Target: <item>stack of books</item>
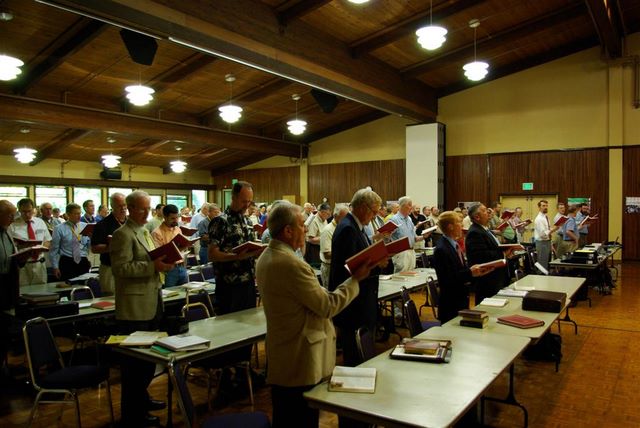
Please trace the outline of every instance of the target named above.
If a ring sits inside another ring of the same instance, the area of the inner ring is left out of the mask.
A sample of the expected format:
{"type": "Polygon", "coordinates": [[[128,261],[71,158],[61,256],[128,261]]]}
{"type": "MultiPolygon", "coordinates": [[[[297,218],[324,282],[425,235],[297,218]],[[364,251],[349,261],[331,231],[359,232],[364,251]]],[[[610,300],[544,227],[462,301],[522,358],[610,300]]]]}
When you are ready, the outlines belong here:
{"type": "Polygon", "coordinates": [[[458,314],[463,318],[460,321],[460,325],[463,326],[483,329],[488,325],[489,319],[488,315],[485,311],[468,309],[459,310],[458,314]]]}
{"type": "Polygon", "coordinates": [[[35,292],[31,293],[22,293],[21,298],[28,304],[34,306],[49,305],[57,303],[60,297],[59,293],[43,292],[35,292]]]}

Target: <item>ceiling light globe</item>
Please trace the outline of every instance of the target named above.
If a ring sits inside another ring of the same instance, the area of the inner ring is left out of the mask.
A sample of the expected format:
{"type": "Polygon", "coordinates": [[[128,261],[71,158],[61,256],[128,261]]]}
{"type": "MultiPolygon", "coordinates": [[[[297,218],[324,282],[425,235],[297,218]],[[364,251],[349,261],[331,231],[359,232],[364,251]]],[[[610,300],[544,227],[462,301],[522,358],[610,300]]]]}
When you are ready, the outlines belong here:
{"type": "Polygon", "coordinates": [[[0,55],[0,81],[7,81],[12,80],[22,73],[20,67],[24,65],[24,62],[16,58],[10,56],[4,55],[0,55]]]}
{"type": "Polygon", "coordinates": [[[120,163],[120,161],[121,157],[116,155],[103,155],[102,157],[102,161],[103,165],[107,168],[113,168],[117,167],[120,163]]]}
{"type": "Polygon", "coordinates": [[[472,81],[478,81],[484,79],[487,74],[488,74],[488,70],[489,64],[485,62],[479,61],[473,61],[475,62],[468,63],[463,66],[464,73],[467,78],[472,81]]]}
{"type": "Polygon", "coordinates": [[[172,161],[171,163],[170,161],[170,166],[171,170],[175,173],[182,173],[186,171],[187,163],[183,161],[172,161]]]}
{"type": "Polygon", "coordinates": [[[24,164],[27,164],[31,162],[35,159],[35,155],[37,152],[36,150],[28,148],[19,148],[13,150],[17,161],[24,164]]]}
{"type": "Polygon", "coordinates": [[[241,114],[243,110],[240,106],[237,106],[232,104],[228,104],[219,107],[219,115],[224,122],[231,123],[235,123],[241,118],[241,114]]]}
{"type": "Polygon", "coordinates": [[[369,0],[347,0],[351,3],[358,4],[363,4],[369,2],[369,0]]]}
{"type": "Polygon", "coordinates": [[[296,119],[294,120],[288,121],[287,124],[289,130],[291,134],[295,135],[299,135],[303,134],[306,130],[307,122],[303,120],[296,119]]]}
{"type": "Polygon", "coordinates": [[[440,48],[446,40],[445,36],[448,32],[444,27],[431,25],[429,26],[423,27],[417,30],[416,34],[418,37],[418,42],[424,49],[429,50],[434,50],[440,48]]]}
{"type": "Polygon", "coordinates": [[[151,88],[143,85],[131,85],[124,88],[127,93],[126,96],[130,103],[136,106],[142,106],[146,105],[153,99],[152,95],[155,91],[151,88]]]}

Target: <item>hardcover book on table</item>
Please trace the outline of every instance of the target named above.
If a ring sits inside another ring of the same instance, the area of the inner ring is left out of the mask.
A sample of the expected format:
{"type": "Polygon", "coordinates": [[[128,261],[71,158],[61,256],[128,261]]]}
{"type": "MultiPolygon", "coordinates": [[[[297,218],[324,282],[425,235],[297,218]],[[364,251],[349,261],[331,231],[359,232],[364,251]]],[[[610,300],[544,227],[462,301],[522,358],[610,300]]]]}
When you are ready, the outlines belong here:
{"type": "Polygon", "coordinates": [[[377,369],[375,368],[351,367],[335,366],[333,370],[331,378],[329,382],[329,391],[340,392],[374,393],[375,391],[377,369]]]}
{"type": "Polygon", "coordinates": [[[390,354],[390,358],[438,363],[449,362],[452,351],[452,344],[451,340],[441,339],[427,339],[405,338],[402,343],[396,346],[390,354]]]}
{"type": "Polygon", "coordinates": [[[524,329],[538,327],[544,325],[544,321],[520,315],[515,314],[511,315],[498,317],[497,322],[503,324],[515,327],[524,329]]]}
{"type": "Polygon", "coordinates": [[[181,334],[157,339],[154,343],[155,345],[159,345],[167,349],[174,351],[185,351],[207,349],[209,346],[210,340],[195,335],[181,334]]]}

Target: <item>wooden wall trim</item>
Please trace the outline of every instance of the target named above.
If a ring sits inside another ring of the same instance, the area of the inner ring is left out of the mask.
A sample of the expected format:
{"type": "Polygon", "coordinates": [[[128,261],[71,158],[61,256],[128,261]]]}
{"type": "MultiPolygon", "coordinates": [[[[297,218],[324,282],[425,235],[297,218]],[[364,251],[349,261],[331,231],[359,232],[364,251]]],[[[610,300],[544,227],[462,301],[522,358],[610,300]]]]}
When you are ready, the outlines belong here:
{"type": "Polygon", "coordinates": [[[147,188],[162,189],[179,189],[186,190],[190,189],[207,190],[207,191],[216,190],[216,185],[187,183],[157,182],[134,181],[116,180],[102,180],[69,178],[43,177],[8,176],[6,175],[0,175],[0,183],[5,184],[45,185],[84,186],[117,187],[147,188]]]}

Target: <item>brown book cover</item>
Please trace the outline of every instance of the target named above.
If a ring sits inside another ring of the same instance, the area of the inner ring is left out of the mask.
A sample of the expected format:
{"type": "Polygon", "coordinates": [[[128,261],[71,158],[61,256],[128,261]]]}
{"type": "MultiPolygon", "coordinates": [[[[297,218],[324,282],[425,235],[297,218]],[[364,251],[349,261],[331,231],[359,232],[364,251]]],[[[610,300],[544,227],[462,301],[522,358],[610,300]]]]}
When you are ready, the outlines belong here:
{"type": "Polygon", "coordinates": [[[463,318],[479,320],[483,319],[488,317],[486,311],[470,309],[464,309],[458,311],[458,315],[463,317],[463,318]]]}
{"type": "Polygon", "coordinates": [[[263,224],[258,223],[253,225],[253,229],[260,234],[265,233],[263,232],[267,229],[267,225],[263,225],[263,224]]]}
{"type": "Polygon", "coordinates": [[[232,249],[232,252],[238,254],[238,253],[249,252],[265,249],[268,245],[253,241],[249,241],[237,246],[232,249]]]}
{"type": "Polygon", "coordinates": [[[399,227],[393,221],[389,221],[379,228],[378,231],[380,233],[391,233],[397,229],[399,227]]]}
{"type": "Polygon", "coordinates": [[[82,223],[86,225],[85,226],[80,233],[82,236],[86,236],[91,237],[95,228],[96,224],[97,223],[82,223]]]}
{"type": "Polygon", "coordinates": [[[515,212],[516,211],[504,209],[501,215],[501,219],[506,220],[507,220],[513,216],[515,212]]]}
{"type": "Polygon", "coordinates": [[[24,240],[17,238],[13,238],[13,240],[16,246],[20,249],[40,245],[43,243],[42,240],[24,240]]]}
{"type": "Polygon", "coordinates": [[[569,218],[568,216],[564,215],[562,217],[561,215],[558,219],[554,224],[554,226],[558,226],[558,227],[563,225],[569,218]]]}
{"type": "Polygon", "coordinates": [[[525,329],[532,328],[544,325],[544,321],[520,315],[515,314],[506,316],[498,317],[497,322],[503,324],[511,326],[525,329]]]}
{"type": "Polygon", "coordinates": [[[14,253],[8,257],[19,257],[17,258],[26,257],[37,257],[40,253],[49,251],[49,248],[42,245],[36,245],[32,246],[28,246],[18,250],[14,253]]]}
{"type": "Polygon", "coordinates": [[[155,249],[149,252],[149,254],[152,260],[155,260],[163,256],[167,256],[162,262],[169,264],[176,263],[184,260],[185,254],[181,253],[175,243],[172,241],[155,249]]]}
{"type": "Polygon", "coordinates": [[[445,347],[450,346],[450,341],[442,341],[438,340],[418,339],[404,339],[403,341],[405,353],[410,354],[431,355],[435,355],[440,347],[445,347]]]}
{"type": "Polygon", "coordinates": [[[96,302],[93,302],[91,305],[92,308],[100,309],[103,310],[113,308],[115,307],[115,303],[110,301],[100,301],[96,302]]]}
{"type": "Polygon", "coordinates": [[[506,221],[504,221],[497,226],[496,225],[496,230],[502,231],[508,226],[508,222],[506,221]]]}
{"type": "Polygon", "coordinates": [[[405,236],[405,237],[399,239],[385,244],[385,246],[389,256],[392,256],[401,252],[411,249],[410,243],[409,242],[409,238],[405,236]]]}
{"type": "Polygon", "coordinates": [[[585,225],[589,225],[598,220],[598,216],[597,214],[593,216],[588,216],[583,219],[578,226],[580,228],[581,228],[585,225]]]}
{"type": "Polygon", "coordinates": [[[519,223],[514,226],[515,228],[519,228],[525,226],[526,226],[532,223],[533,222],[529,219],[526,220],[519,223]]]}
{"type": "Polygon", "coordinates": [[[490,318],[486,317],[479,320],[475,320],[469,319],[464,318],[460,320],[459,325],[465,327],[469,327],[482,329],[486,327],[489,323],[489,319],[490,318]]]}
{"type": "Polygon", "coordinates": [[[197,242],[200,238],[201,237],[188,238],[186,237],[182,234],[177,234],[172,240],[172,242],[175,242],[177,247],[180,248],[187,248],[193,246],[195,242],[197,242]]]}
{"type": "Polygon", "coordinates": [[[197,233],[197,230],[198,229],[185,226],[180,226],[181,233],[185,236],[189,237],[197,233]]]}
{"type": "Polygon", "coordinates": [[[346,260],[345,266],[350,273],[355,272],[361,265],[368,264],[370,265],[379,263],[389,256],[384,242],[380,240],[346,260]]]}

